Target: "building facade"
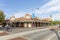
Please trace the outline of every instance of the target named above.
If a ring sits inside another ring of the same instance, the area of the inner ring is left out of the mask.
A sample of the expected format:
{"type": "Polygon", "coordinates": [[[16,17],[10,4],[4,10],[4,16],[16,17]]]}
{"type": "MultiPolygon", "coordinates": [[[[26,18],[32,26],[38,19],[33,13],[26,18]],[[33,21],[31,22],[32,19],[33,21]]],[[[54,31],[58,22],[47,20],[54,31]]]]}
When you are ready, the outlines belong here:
{"type": "Polygon", "coordinates": [[[50,24],[50,18],[48,19],[44,19],[40,20],[40,19],[36,17],[32,18],[32,15],[28,14],[27,13],[24,17],[16,18],[13,16],[10,18],[10,22],[13,26],[14,27],[39,27],[45,25],[43,26],[48,25],[50,24]]]}

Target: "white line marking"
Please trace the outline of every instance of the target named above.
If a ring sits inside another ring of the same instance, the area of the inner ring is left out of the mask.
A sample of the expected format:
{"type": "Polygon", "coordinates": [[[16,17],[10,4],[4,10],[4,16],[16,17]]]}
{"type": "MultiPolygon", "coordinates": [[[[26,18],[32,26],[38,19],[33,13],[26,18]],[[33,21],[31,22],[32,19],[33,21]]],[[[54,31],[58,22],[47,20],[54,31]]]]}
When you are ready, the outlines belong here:
{"type": "Polygon", "coordinates": [[[19,33],[10,35],[8,35],[0,37],[0,40],[5,40],[13,38],[18,37],[25,35],[36,32],[47,30],[49,30],[47,27],[46,29],[42,29],[34,30],[30,31],[32,30],[28,31],[19,33]]]}
{"type": "Polygon", "coordinates": [[[56,37],[56,34],[53,34],[49,35],[42,40],[51,40],[55,35],[56,37]]]}

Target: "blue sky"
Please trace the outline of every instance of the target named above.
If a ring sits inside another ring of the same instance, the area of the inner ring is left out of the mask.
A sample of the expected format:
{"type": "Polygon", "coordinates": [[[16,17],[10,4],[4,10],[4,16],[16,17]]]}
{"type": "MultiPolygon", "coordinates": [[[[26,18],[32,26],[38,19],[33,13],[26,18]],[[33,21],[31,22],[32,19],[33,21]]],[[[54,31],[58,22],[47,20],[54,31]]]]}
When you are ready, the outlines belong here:
{"type": "Polygon", "coordinates": [[[6,18],[8,18],[12,16],[13,15],[16,17],[20,17],[26,15],[24,14],[28,13],[32,15],[32,9],[33,11],[35,14],[35,16],[42,18],[48,18],[50,15],[51,14],[53,19],[56,20],[60,20],[60,0],[0,0],[0,10],[4,11],[4,12],[6,16],[6,18]],[[37,9],[38,8],[40,9],[37,9]],[[35,10],[33,10],[33,9],[34,9],[35,10]]]}

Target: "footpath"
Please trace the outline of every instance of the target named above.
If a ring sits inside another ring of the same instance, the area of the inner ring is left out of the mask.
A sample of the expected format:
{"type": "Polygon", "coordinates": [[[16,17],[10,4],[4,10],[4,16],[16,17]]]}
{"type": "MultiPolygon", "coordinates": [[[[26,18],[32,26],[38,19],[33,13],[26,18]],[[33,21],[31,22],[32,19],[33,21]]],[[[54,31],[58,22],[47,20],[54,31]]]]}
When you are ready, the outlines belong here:
{"type": "Polygon", "coordinates": [[[13,34],[9,35],[9,34],[4,36],[0,36],[0,40],[31,40],[28,38],[22,37],[23,35],[27,35],[31,33],[42,31],[46,30],[50,30],[48,28],[44,28],[44,29],[32,30],[19,33],[15,34],[13,34]]]}

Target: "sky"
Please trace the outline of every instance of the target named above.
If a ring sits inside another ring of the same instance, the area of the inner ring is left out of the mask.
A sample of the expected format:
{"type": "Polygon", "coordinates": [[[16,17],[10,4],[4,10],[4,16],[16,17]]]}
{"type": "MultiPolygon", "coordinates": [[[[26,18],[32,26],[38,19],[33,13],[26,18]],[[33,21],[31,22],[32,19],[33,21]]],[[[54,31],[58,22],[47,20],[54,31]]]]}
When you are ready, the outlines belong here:
{"type": "Polygon", "coordinates": [[[10,18],[11,16],[15,16],[17,18],[23,16],[28,13],[29,14],[31,14],[31,16],[34,12],[35,16],[36,16],[40,18],[49,18],[50,16],[51,15],[52,15],[52,19],[55,20],[60,20],[60,0],[0,0],[0,10],[2,10],[6,16],[6,18],[10,18]]]}

